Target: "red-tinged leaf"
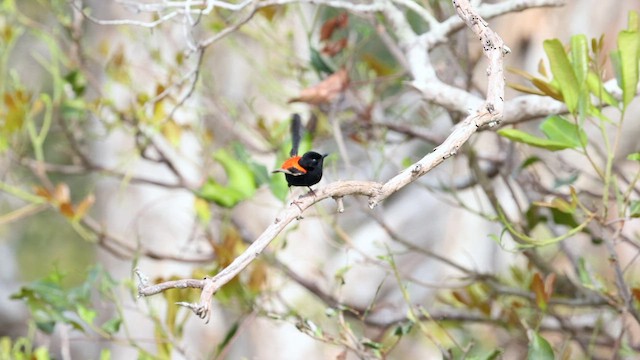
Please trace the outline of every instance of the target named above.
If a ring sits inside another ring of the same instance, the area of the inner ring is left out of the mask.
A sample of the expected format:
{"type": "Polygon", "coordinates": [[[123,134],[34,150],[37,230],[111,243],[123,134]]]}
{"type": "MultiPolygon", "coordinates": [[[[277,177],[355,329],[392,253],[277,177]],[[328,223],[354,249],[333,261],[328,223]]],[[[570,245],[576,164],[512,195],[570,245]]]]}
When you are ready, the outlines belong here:
{"type": "Polygon", "coordinates": [[[545,292],[544,287],[544,282],[540,273],[536,272],[533,277],[530,288],[535,294],[536,302],[538,306],[541,310],[545,310],[547,306],[547,301],[545,292]]]}
{"type": "Polygon", "coordinates": [[[632,290],[632,294],[635,299],[640,302],[640,288],[636,287],[634,287],[630,290],[632,290]]]}

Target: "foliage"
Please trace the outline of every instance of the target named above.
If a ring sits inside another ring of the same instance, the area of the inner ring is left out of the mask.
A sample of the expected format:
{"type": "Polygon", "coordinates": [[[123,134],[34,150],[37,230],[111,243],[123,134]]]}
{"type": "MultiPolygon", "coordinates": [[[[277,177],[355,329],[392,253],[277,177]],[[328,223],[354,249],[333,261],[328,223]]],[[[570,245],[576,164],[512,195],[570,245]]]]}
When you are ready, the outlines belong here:
{"type": "MultiPolygon", "coordinates": [[[[96,19],[93,9],[65,1],[1,2],[0,19],[0,151],[4,156],[0,224],[11,229],[16,242],[29,243],[28,236],[57,240],[56,234],[75,233],[70,250],[57,242],[23,250],[49,260],[62,250],[79,259],[37,269],[39,280],[24,283],[12,297],[26,306],[35,329],[25,337],[0,339],[0,359],[56,358],[36,342],[33,333],[48,337],[64,325],[76,336],[126,346],[140,359],[170,359],[178,357],[226,358],[231,353],[253,354],[237,345],[258,317],[273,325],[293,328],[345,359],[349,352],[360,358],[402,358],[420,351],[454,359],[495,359],[514,351],[530,359],[637,356],[640,346],[621,324],[640,324],[636,256],[620,259],[626,248],[638,252],[638,239],[628,228],[640,217],[638,190],[640,152],[622,146],[624,123],[637,120],[631,110],[636,101],[640,58],[640,23],[636,12],[630,12],[627,29],[619,32],[608,63],[603,53],[609,39],[573,35],[567,45],[555,38],[542,43],[548,63],[541,62],[537,76],[521,70],[512,71],[531,85],[511,85],[541,102],[552,99],[563,104],[562,112],[549,112],[536,129],[524,122],[506,120],[496,133],[487,133],[501,149],[494,156],[475,143],[465,144],[452,162],[465,169],[470,181],[436,186],[425,180],[388,201],[389,209],[400,203],[401,227],[387,209],[371,213],[364,203],[348,200],[347,214],[333,215],[333,208],[319,206],[277,238],[275,244],[216,293],[212,319],[219,325],[217,336],[194,351],[187,346],[196,319],[186,304],[198,303],[201,289],[178,286],[146,299],[138,298],[138,286],[203,278],[225,271],[253,242],[264,211],[271,222],[273,208],[297,205],[282,176],[268,173],[285,159],[289,150],[289,110],[302,108],[309,113],[302,149],[333,148],[326,166],[330,182],[357,174],[375,180],[399,171],[434,147],[430,118],[460,121],[460,109],[417,101],[410,65],[411,46],[400,44],[407,32],[425,33],[455,12],[447,6],[431,1],[429,11],[416,2],[389,2],[389,8],[360,13],[350,1],[340,9],[315,5],[310,23],[298,4],[244,8],[240,2],[210,9],[190,3],[188,8],[155,10],[149,20],[114,22],[96,19]],[[426,193],[454,209],[478,215],[486,226],[499,226],[498,234],[474,233],[471,241],[506,258],[507,271],[494,264],[483,272],[451,252],[439,252],[428,234],[413,230],[411,224],[430,222],[429,212],[418,203],[426,193]],[[256,71],[251,80],[255,93],[238,100],[229,84],[238,82],[218,60],[234,53],[232,70],[256,71]],[[89,268],[78,281],[69,277],[99,256],[87,253],[87,248],[118,259],[118,265],[100,264],[89,268]],[[302,22],[306,55],[296,54],[296,35],[281,27],[293,18],[302,22]],[[185,196],[188,202],[163,208],[170,215],[147,222],[146,217],[158,203],[185,196]],[[153,242],[151,229],[167,229],[181,221],[191,224],[179,231],[165,231],[172,244],[153,242]],[[143,274],[156,263],[182,265],[147,278],[143,274]],[[365,302],[350,302],[349,293],[370,293],[365,302]],[[116,278],[123,265],[139,278],[116,278]],[[328,243],[326,253],[314,253],[313,241],[328,243]],[[354,240],[358,233],[371,234],[366,247],[354,240]],[[174,17],[184,19],[176,41],[174,17]],[[114,37],[92,35],[110,26],[114,37]],[[615,81],[603,76],[609,63],[614,70],[615,81]],[[406,19],[407,29],[392,26],[398,18],[406,19]],[[153,198],[150,204],[136,204],[143,194],[153,198]],[[331,260],[346,254],[344,263],[334,267],[331,260]],[[434,262],[448,271],[430,273],[434,262]],[[308,254],[317,257],[317,264],[306,264],[308,254]],[[292,242],[307,233],[303,246],[292,242]],[[408,11],[385,13],[395,6],[408,11]]],[[[471,59],[452,47],[438,64],[473,87],[471,59]]],[[[105,346],[101,359],[112,357],[105,346]]]]}

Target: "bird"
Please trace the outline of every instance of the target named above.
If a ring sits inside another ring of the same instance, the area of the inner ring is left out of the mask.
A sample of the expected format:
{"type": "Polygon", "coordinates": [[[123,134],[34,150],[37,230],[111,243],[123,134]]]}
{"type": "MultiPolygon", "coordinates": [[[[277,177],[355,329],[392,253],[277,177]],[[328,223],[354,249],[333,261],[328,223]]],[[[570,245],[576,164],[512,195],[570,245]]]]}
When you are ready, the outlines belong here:
{"type": "Polygon", "coordinates": [[[297,114],[293,114],[291,122],[291,130],[292,147],[289,158],[284,161],[280,168],[273,171],[272,173],[284,173],[289,187],[294,186],[307,186],[312,194],[311,186],[315,185],[321,180],[323,173],[323,160],[330,154],[323,154],[313,151],[306,152],[301,156],[298,155],[298,149],[302,135],[301,132],[302,128],[300,116],[297,114]]]}

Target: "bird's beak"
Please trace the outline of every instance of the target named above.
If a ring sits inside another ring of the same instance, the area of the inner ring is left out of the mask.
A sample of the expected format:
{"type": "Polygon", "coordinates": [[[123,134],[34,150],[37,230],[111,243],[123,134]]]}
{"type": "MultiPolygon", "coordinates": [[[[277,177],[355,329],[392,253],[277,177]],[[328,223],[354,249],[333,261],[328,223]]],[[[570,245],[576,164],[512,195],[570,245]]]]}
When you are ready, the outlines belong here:
{"type": "Polygon", "coordinates": [[[325,154],[323,154],[322,157],[324,158],[328,156],[329,155],[331,154],[327,153],[325,154]]]}

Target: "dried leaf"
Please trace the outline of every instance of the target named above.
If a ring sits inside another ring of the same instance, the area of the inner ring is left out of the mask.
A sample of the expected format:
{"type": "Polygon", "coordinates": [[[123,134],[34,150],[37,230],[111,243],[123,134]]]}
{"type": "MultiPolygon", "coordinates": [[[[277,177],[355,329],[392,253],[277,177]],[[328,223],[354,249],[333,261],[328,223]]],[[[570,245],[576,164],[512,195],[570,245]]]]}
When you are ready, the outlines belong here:
{"type": "Polygon", "coordinates": [[[47,200],[47,201],[51,201],[53,197],[52,198],[52,194],[45,188],[40,186],[35,186],[34,189],[35,194],[47,200]]]}
{"type": "Polygon", "coordinates": [[[545,279],[544,284],[544,289],[546,301],[549,301],[553,293],[556,277],[555,273],[549,273],[545,279]]]}
{"type": "Polygon", "coordinates": [[[530,289],[534,292],[537,304],[540,309],[546,309],[547,303],[544,287],[544,283],[542,277],[540,273],[536,272],[533,277],[530,287],[530,289]]]}
{"type": "Polygon", "coordinates": [[[346,69],[342,69],[337,71],[321,82],[309,88],[302,90],[299,97],[290,100],[289,103],[294,102],[303,102],[316,105],[333,101],[347,86],[349,82],[349,77],[346,69]]]}
{"type": "Polygon", "coordinates": [[[543,279],[541,273],[535,273],[531,285],[531,290],[535,292],[536,297],[536,301],[539,307],[543,310],[545,310],[550,299],[553,293],[556,277],[555,273],[550,273],[543,279]]]}
{"type": "Polygon", "coordinates": [[[348,25],[348,13],[344,12],[334,17],[329,19],[325,22],[321,28],[320,35],[320,42],[328,39],[332,37],[333,32],[337,29],[344,28],[348,25]]]}
{"type": "Polygon", "coordinates": [[[64,202],[66,203],[62,203],[59,205],[59,209],[62,214],[63,215],[68,218],[73,218],[75,217],[75,213],[72,204],[69,202],[64,202]]]}
{"type": "Polygon", "coordinates": [[[177,147],[181,144],[180,143],[182,133],[182,129],[174,120],[169,120],[162,125],[161,130],[163,135],[169,142],[172,146],[177,147]]]}
{"type": "Polygon", "coordinates": [[[507,86],[517,91],[524,93],[538,95],[543,96],[546,94],[536,89],[523,85],[515,83],[507,83],[507,86]]]}
{"type": "Polygon", "coordinates": [[[4,103],[7,110],[6,114],[3,114],[5,125],[5,129],[10,132],[13,132],[21,129],[25,121],[28,111],[28,107],[30,99],[30,96],[21,90],[18,90],[13,93],[4,93],[4,103]]]}
{"type": "Polygon", "coordinates": [[[348,41],[346,37],[341,39],[334,42],[327,42],[321,51],[325,54],[332,57],[339,53],[341,51],[346,47],[348,41]]]}
{"type": "Polygon", "coordinates": [[[57,202],[61,204],[68,203],[70,202],[70,193],[68,185],[64,183],[58,183],[55,188],[53,195],[53,199],[57,202]]]}
{"type": "Polygon", "coordinates": [[[469,297],[467,292],[456,291],[452,291],[452,296],[458,301],[463,304],[467,306],[472,306],[473,302],[469,297]]]}
{"type": "Polygon", "coordinates": [[[272,22],[277,14],[279,9],[281,9],[277,6],[265,6],[267,7],[263,7],[258,10],[258,14],[260,14],[265,17],[268,21],[272,22]]]}
{"type": "Polygon", "coordinates": [[[252,269],[250,270],[249,277],[247,284],[248,288],[255,293],[259,293],[263,289],[267,279],[267,271],[268,269],[266,265],[263,261],[254,261],[252,269]]]}
{"type": "Polygon", "coordinates": [[[90,194],[78,204],[76,208],[74,216],[74,220],[78,220],[82,219],[87,212],[92,206],[95,202],[95,196],[92,194],[90,194]]]}
{"type": "Polygon", "coordinates": [[[362,62],[364,63],[379,76],[387,76],[392,75],[396,70],[391,66],[380,60],[380,58],[370,53],[365,53],[362,57],[362,62]]]}

